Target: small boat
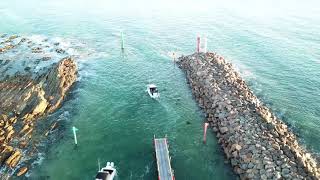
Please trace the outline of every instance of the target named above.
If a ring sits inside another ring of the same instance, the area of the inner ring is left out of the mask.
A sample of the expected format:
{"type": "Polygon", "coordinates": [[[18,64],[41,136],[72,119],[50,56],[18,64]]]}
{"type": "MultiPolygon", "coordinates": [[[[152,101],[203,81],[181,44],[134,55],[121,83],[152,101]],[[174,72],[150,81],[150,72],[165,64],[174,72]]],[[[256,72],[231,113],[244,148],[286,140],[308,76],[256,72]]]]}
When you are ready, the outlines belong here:
{"type": "Polygon", "coordinates": [[[114,163],[112,162],[107,162],[107,165],[100,170],[97,174],[96,176],[96,180],[113,180],[116,175],[116,170],[114,166],[114,163]]]}
{"type": "Polygon", "coordinates": [[[147,87],[147,91],[150,96],[150,97],[155,99],[160,97],[160,94],[158,90],[156,85],[152,84],[149,84],[147,87]]]}

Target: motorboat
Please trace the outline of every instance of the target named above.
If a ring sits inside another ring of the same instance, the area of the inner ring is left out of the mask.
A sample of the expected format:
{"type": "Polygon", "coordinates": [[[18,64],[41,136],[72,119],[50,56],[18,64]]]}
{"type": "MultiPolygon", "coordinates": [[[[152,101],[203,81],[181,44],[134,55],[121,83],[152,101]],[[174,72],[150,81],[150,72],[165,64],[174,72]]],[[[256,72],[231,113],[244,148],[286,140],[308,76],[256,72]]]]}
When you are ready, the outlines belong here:
{"type": "Polygon", "coordinates": [[[149,84],[147,87],[147,91],[150,97],[155,99],[160,97],[160,94],[158,90],[156,85],[154,84],[149,84]]]}
{"type": "Polygon", "coordinates": [[[107,165],[105,167],[101,168],[100,172],[99,170],[96,176],[96,180],[113,180],[115,178],[116,174],[116,170],[113,162],[107,162],[107,165]]]}

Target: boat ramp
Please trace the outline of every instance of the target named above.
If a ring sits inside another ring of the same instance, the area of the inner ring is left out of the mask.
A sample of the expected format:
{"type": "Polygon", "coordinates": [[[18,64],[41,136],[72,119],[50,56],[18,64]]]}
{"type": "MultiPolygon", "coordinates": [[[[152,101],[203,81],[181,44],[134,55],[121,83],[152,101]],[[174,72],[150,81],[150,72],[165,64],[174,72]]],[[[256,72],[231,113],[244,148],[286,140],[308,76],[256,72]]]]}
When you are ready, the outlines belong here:
{"type": "Polygon", "coordinates": [[[154,144],[156,156],[157,165],[158,177],[159,180],[173,180],[175,179],[174,176],[172,168],[171,168],[169,152],[168,147],[167,138],[155,138],[154,136],[154,144]]]}

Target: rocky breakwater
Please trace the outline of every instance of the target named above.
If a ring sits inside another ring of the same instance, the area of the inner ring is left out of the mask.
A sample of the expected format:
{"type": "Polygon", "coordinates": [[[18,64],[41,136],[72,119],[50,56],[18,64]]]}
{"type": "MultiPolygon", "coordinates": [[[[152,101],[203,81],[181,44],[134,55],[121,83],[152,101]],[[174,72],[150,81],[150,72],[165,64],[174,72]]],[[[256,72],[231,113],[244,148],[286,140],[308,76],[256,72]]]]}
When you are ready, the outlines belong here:
{"type": "Polygon", "coordinates": [[[270,109],[264,105],[252,92],[240,76],[224,58],[215,53],[202,53],[179,57],[177,62],[180,68],[184,70],[195,98],[199,105],[206,114],[207,121],[210,123],[212,129],[216,134],[219,143],[222,147],[227,158],[230,162],[235,172],[239,175],[241,179],[320,179],[320,168],[315,158],[300,145],[296,137],[286,125],[272,113],[270,109]]]}
{"type": "MultiPolygon", "coordinates": [[[[5,78],[0,81],[0,166],[2,174],[15,174],[19,176],[27,172],[29,167],[23,161],[28,159],[23,157],[24,154],[30,154],[34,150],[32,146],[32,135],[35,130],[36,120],[41,117],[56,110],[61,104],[71,86],[73,85],[77,77],[77,67],[73,58],[69,57],[65,57],[56,63],[50,66],[45,73],[35,75],[31,76],[30,74],[24,75],[17,74],[5,78]]],[[[53,124],[48,130],[55,128],[56,124],[53,124]]],[[[48,131],[43,133],[47,135],[48,131]]]]}

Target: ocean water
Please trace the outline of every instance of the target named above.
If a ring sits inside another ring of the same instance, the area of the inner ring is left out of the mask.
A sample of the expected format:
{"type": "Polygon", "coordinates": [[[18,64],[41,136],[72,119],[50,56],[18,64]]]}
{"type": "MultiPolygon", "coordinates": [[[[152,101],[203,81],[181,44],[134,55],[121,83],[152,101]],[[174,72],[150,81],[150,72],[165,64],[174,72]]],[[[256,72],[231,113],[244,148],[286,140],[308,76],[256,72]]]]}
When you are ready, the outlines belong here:
{"type": "Polygon", "coordinates": [[[77,59],[79,66],[79,79],[63,107],[48,118],[60,120],[60,129],[58,137],[50,137],[55,140],[47,144],[43,144],[44,150],[40,150],[41,155],[27,175],[29,179],[93,179],[98,168],[98,158],[102,165],[108,161],[114,161],[118,170],[118,179],[156,179],[157,175],[152,140],[154,135],[158,137],[168,136],[173,167],[176,178],[188,180],[236,179],[225,159],[213,133],[208,133],[208,141],[205,146],[202,142],[202,126],[204,118],[197,106],[186,83],[184,74],[173,63],[169,53],[190,54],[195,51],[195,37],[199,34],[208,36],[208,49],[218,52],[234,64],[256,94],[297,133],[302,144],[315,153],[320,153],[320,31],[320,18],[319,3],[315,1],[302,2],[298,1],[284,1],[280,3],[275,1],[244,1],[240,4],[235,1],[179,1],[171,2],[167,0],[150,2],[145,0],[135,1],[122,0],[117,2],[92,0],[93,1],[33,0],[26,1],[12,0],[1,0],[0,5],[0,33],[18,34],[30,37],[45,37],[58,39],[72,53],[84,53],[77,59]],[[151,82],[158,84],[161,95],[160,101],[151,100],[145,91],[146,85],[151,82]],[[72,125],[78,128],[78,147],[73,146],[72,125]],[[125,51],[121,53],[120,44],[120,31],[124,31],[125,51]]]}

